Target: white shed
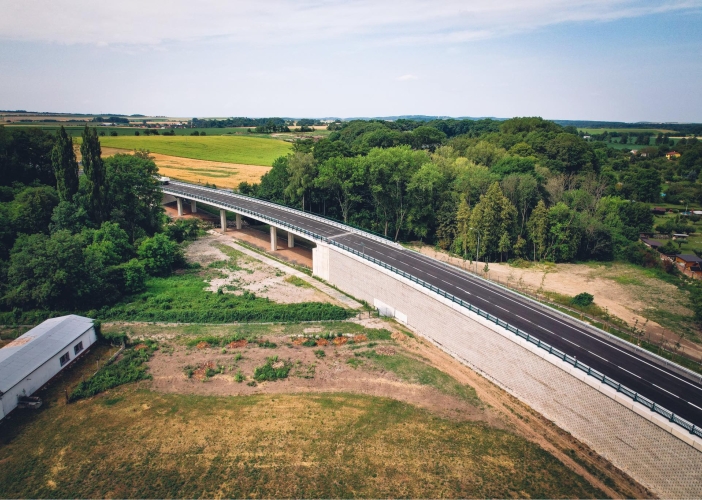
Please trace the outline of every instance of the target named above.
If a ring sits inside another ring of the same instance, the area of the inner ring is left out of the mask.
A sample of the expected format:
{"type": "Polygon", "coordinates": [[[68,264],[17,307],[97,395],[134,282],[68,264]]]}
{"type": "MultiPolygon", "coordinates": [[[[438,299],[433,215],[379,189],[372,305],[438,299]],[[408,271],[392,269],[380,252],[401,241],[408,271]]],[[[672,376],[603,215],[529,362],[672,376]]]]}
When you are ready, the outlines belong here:
{"type": "Polygon", "coordinates": [[[47,320],[27,332],[0,350],[0,420],[17,406],[18,398],[31,395],[77,358],[91,345],[95,343],[97,339],[92,319],[74,315],[68,315],[47,320]]]}

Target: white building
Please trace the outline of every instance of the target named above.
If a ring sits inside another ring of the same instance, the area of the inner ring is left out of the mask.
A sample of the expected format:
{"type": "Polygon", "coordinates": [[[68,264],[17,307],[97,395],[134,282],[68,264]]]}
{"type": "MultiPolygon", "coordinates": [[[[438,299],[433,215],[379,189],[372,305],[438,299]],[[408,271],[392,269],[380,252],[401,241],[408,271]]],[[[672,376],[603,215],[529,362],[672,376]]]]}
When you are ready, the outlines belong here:
{"type": "Polygon", "coordinates": [[[68,315],[47,320],[24,334],[0,350],[0,420],[17,406],[19,397],[30,396],[44,385],[80,355],[97,340],[92,319],[74,315],[68,315]]]}

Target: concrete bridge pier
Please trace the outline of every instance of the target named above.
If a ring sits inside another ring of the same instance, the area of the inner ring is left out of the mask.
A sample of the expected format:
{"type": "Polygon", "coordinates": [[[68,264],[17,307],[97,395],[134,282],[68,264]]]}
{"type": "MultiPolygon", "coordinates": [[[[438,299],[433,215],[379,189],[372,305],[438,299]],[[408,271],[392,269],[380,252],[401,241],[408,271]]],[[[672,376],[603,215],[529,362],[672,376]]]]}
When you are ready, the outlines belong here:
{"type": "Polygon", "coordinates": [[[295,245],[294,233],[288,232],[288,248],[293,248],[295,245]]]}
{"type": "Polygon", "coordinates": [[[176,198],[177,204],[177,211],[178,217],[182,217],[183,215],[183,199],[179,197],[176,198]]]}
{"type": "Polygon", "coordinates": [[[270,226],[270,250],[272,251],[276,251],[277,249],[277,232],[275,227],[274,226],[270,226]]]}
{"type": "Polygon", "coordinates": [[[221,230],[224,234],[226,231],[227,224],[226,215],[226,211],[222,209],[220,209],[220,220],[221,230]]]}
{"type": "Polygon", "coordinates": [[[241,230],[242,228],[242,219],[241,214],[236,213],[236,228],[237,230],[241,230]]]}
{"type": "Polygon", "coordinates": [[[196,200],[191,200],[190,203],[191,209],[191,213],[197,213],[197,204],[196,200]]]}

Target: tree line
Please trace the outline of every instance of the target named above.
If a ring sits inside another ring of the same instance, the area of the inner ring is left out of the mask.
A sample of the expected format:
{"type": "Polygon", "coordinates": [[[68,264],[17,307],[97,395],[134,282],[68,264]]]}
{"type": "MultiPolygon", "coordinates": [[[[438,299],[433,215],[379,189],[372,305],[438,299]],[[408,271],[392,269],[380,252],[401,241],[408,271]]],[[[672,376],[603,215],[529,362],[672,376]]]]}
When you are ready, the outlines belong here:
{"type": "Polygon", "coordinates": [[[591,259],[608,260],[618,258],[640,263],[649,258],[638,241],[640,232],[652,231],[653,217],[648,203],[660,201],[664,176],[670,177],[673,189],[678,184],[697,190],[698,184],[690,172],[698,172],[702,162],[697,141],[689,140],[679,161],[668,161],[662,153],[638,158],[625,151],[609,148],[605,143],[585,141],[574,127],[565,127],[537,117],[497,121],[493,120],[355,121],[336,124],[328,139],[297,141],[292,154],[278,158],[259,184],[241,183],[240,192],[339,219],[395,240],[421,240],[467,257],[492,261],[517,258],[562,262],[591,259]]]}
{"type": "Polygon", "coordinates": [[[147,152],[117,155],[103,160],[96,128],[84,127],[80,149],[83,175],[79,175],[79,167],[72,139],[62,127],[56,135],[36,130],[8,130],[0,125],[0,310],[19,312],[31,309],[60,310],[87,310],[115,303],[123,296],[143,291],[147,275],[168,275],[183,259],[177,242],[195,236],[197,228],[186,222],[166,225],[161,202],[162,195],[156,178],[157,168],[147,152]]]}

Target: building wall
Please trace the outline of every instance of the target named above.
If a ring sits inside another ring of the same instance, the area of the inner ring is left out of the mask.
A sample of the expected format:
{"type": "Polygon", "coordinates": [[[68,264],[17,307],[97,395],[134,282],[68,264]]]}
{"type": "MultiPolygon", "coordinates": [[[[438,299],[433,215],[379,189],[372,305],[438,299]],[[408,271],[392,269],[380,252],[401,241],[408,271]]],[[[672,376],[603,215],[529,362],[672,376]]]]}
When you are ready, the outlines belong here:
{"type": "Polygon", "coordinates": [[[74,353],[74,346],[83,341],[83,350],[77,355],[79,356],[93,344],[97,340],[95,331],[92,327],[85,332],[54,356],[3,395],[0,401],[2,404],[2,413],[6,415],[17,406],[17,398],[24,395],[29,396],[42,387],[58,373],[63,369],[71,365],[77,356],[74,353]],[[61,368],[60,361],[60,357],[68,351],[71,360],[61,368]]]}
{"type": "Polygon", "coordinates": [[[478,371],[582,441],[658,495],[668,498],[702,497],[702,453],[652,421],[642,410],[623,400],[619,402],[581,375],[568,373],[567,367],[557,365],[557,358],[548,360],[541,354],[518,342],[517,337],[500,334],[479,318],[441,301],[430,292],[379,267],[336,248],[318,244],[318,248],[325,248],[328,268],[324,270],[321,262],[315,265],[315,273],[341,289],[371,304],[376,304],[461,361],[478,371]]]}

